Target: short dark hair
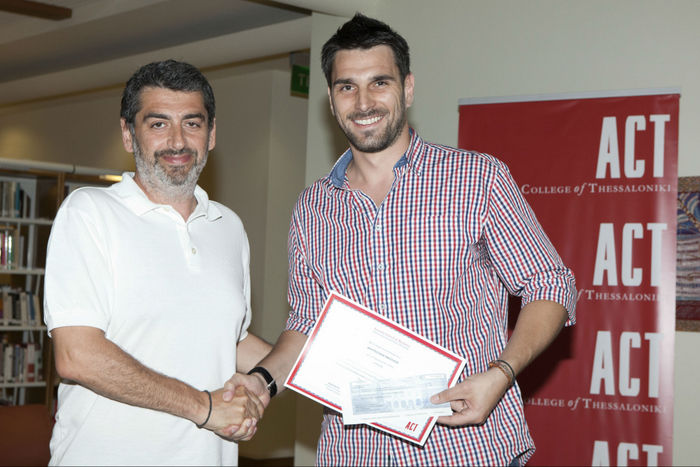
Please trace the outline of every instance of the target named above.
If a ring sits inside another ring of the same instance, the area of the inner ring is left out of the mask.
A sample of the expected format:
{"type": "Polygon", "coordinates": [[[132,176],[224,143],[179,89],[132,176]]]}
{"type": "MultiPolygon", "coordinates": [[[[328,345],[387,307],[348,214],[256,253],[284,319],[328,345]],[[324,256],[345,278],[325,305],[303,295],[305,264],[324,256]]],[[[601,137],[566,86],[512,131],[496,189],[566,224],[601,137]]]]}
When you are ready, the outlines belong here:
{"type": "Polygon", "coordinates": [[[321,56],[322,69],[324,73],[329,87],[331,86],[332,72],[335,55],[339,50],[358,49],[367,49],[381,45],[387,45],[393,50],[395,62],[399,70],[402,83],[410,72],[410,61],[409,48],[405,39],[393,30],[386,24],[378,20],[356,13],[352,19],[341,26],[337,31],[323,46],[321,56]]]}
{"type": "Polygon", "coordinates": [[[195,67],[187,63],[173,60],[164,60],[166,61],[153,62],[143,66],[136,71],[127,82],[122,96],[120,116],[133,128],[135,115],[141,110],[140,93],[144,87],[157,87],[169,89],[175,91],[194,92],[198,91],[202,94],[204,106],[207,113],[208,128],[211,130],[215,116],[215,101],[213,91],[209,83],[202,73],[195,67]]]}

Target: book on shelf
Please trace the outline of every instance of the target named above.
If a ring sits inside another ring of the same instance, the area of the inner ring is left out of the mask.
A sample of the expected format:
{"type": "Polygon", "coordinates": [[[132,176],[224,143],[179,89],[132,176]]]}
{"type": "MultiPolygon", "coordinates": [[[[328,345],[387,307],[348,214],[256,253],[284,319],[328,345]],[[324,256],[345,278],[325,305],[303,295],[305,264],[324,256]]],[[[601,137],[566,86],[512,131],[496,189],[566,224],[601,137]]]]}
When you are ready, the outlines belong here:
{"type": "Polygon", "coordinates": [[[12,218],[27,217],[30,199],[28,195],[17,181],[12,180],[12,181],[7,180],[5,181],[0,181],[0,216],[5,217],[12,218]]]}
{"type": "Polygon", "coordinates": [[[24,323],[32,325],[34,324],[30,320],[29,315],[28,296],[26,291],[20,291],[18,297],[19,315],[20,323],[24,323]]]}
{"type": "Polygon", "coordinates": [[[21,205],[24,197],[24,193],[20,186],[17,183],[14,190],[12,194],[11,192],[12,200],[11,217],[16,218],[20,217],[22,211],[22,207],[21,205]]]}
{"type": "Polygon", "coordinates": [[[32,342],[14,343],[3,342],[0,346],[0,381],[4,383],[30,383],[42,381],[42,363],[41,348],[38,343],[32,342]]]}
{"type": "Polygon", "coordinates": [[[25,252],[25,236],[20,234],[18,240],[17,259],[17,266],[20,270],[25,267],[25,257],[26,259],[25,252]]]}
{"type": "Polygon", "coordinates": [[[14,196],[12,192],[16,190],[17,182],[15,181],[2,181],[0,184],[0,188],[2,196],[1,201],[1,207],[0,214],[3,217],[10,217],[11,213],[13,209],[14,196]]]}
{"type": "Polygon", "coordinates": [[[33,326],[43,326],[43,319],[41,311],[41,304],[38,295],[29,291],[27,297],[29,305],[30,312],[29,321],[33,326]]]}
{"type": "Polygon", "coordinates": [[[3,313],[3,320],[2,324],[5,325],[15,324],[14,321],[14,306],[12,296],[9,288],[4,288],[2,291],[3,313]]]}
{"type": "Polygon", "coordinates": [[[36,324],[40,326],[44,325],[42,310],[42,303],[38,294],[32,294],[33,302],[33,309],[35,314],[35,318],[36,324]]]}
{"type": "Polygon", "coordinates": [[[7,383],[13,382],[13,374],[12,370],[13,366],[14,350],[14,346],[8,343],[3,343],[2,346],[3,359],[2,360],[2,368],[0,368],[0,375],[2,375],[3,381],[7,383]]]}
{"type": "Polygon", "coordinates": [[[27,194],[26,191],[23,195],[21,206],[21,212],[20,217],[24,218],[28,218],[32,217],[31,214],[31,197],[28,192],[27,194]]]}
{"type": "Polygon", "coordinates": [[[21,238],[19,231],[15,226],[5,225],[0,225],[0,268],[5,269],[17,269],[21,263],[20,257],[24,242],[21,238]]]}
{"type": "Polygon", "coordinates": [[[2,298],[0,301],[0,326],[43,326],[41,302],[37,294],[19,289],[4,286],[0,293],[2,298]]]}
{"type": "Polygon", "coordinates": [[[36,361],[37,345],[34,343],[27,344],[25,359],[25,369],[24,367],[25,380],[28,382],[34,382],[37,380],[36,369],[36,361]]]}
{"type": "Polygon", "coordinates": [[[24,381],[24,375],[22,374],[23,364],[23,359],[24,355],[23,348],[21,344],[14,344],[13,349],[12,374],[13,382],[19,382],[24,381]]]}

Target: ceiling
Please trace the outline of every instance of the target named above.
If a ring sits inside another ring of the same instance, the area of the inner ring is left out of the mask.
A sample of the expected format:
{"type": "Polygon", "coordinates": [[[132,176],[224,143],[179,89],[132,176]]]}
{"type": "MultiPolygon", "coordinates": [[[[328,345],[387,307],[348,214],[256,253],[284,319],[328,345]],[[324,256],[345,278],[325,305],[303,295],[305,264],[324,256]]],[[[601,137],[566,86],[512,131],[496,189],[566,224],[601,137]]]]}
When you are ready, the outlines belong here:
{"type": "Polygon", "coordinates": [[[0,11],[0,84],[6,82],[97,63],[219,36],[308,16],[308,11],[278,3],[241,0],[57,0],[39,0],[43,3],[69,8],[73,13],[72,18],[63,20],[43,19],[0,11]]]}
{"type": "Polygon", "coordinates": [[[200,67],[231,63],[241,60],[308,48],[310,33],[310,10],[293,5],[302,1],[284,3],[261,0],[38,0],[42,3],[72,9],[71,19],[53,20],[0,11],[0,106],[9,105],[121,83],[140,65],[156,59],[171,58],[186,60],[200,67]],[[282,44],[277,48],[264,46],[269,35],[282,44]],[[286,38],[285,30],[291,30],[297,38],[286,38]],[[291,29],[287,25],[298,25],[291,29]]]}
{"type": "Polygon", "coordinates": [[[63,20],[44,19],[2,10],[4,3],[8,5],[26,0],[0,0],[0,108],[107,87],[121,86],[138,67],[151,61],[172,58],[187,61],[203,69],[281,55],[311,48],[311,12],[348,17],[359,11],[372,14],[380,0],[33,0],[40,3],[71,9],[71,17],[63,20]]]}

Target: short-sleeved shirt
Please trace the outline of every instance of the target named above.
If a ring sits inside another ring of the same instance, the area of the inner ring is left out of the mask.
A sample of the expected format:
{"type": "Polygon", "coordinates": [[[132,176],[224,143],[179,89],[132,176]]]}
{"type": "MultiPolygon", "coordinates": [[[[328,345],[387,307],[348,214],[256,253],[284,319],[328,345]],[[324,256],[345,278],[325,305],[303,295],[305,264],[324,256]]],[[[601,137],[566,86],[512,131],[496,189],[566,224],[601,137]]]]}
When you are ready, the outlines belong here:
{"type": "MultiPolygon", "coordinates": [[[[45,320],[49,330],[65,326],[89,326],[103,330],[107,338],[147,367],[201,389],[218,389],[236,371],[236,344],[245,337],[250,319],[249,246],[241,221],[230,209],[210,200],[201,188],[194,190],[198,206],[186,222],[172,207],[151,202],[129,174],[124,174],[123,180],[107,188],[83,188],[73,192],[62,205],[53,224],[48,248],[45,284],[45,320]]],[[[211,431],[197,429],[191,421],[161,412],[132,406],[111,400],[75,383],[64,381],[59,386],[57,419],[51,442],[51,465],[237,465],[237,444],[223,440],[211,431]]]]}
{"type": "MultiPolygon", "coordinates": [[[[312,184],[300,196],[294,210],[289,235],[290,282],[288,295],[291,309],[286,328],[309,334],[330,291],[341,293],[467,359],[462,377],[488,370],[488,362],[498,358],[507,341],[508,293],[521,296],[523,305],[536,300],[550,300],[562,304],[568,311],[567,324],[573,324],[576,292],[573,273],[565,267],[503,163],[492,156],[426,143],[412,129],[410,147],[394,167],[394,183],[379,207],[369,196],[350,188],[345,171],[353,156],[350,149],[339,159],[329,175],[312,184]]],[[[517,385],[510,388],[483,425],[452,428],[436,425],[423,448],[364,425],[343,426],[341,416],[327,409],[316,459],[322,465],[507,465],[518,456],[527,460],[535,449],[524,418],[520,391],[517,385]]]]}

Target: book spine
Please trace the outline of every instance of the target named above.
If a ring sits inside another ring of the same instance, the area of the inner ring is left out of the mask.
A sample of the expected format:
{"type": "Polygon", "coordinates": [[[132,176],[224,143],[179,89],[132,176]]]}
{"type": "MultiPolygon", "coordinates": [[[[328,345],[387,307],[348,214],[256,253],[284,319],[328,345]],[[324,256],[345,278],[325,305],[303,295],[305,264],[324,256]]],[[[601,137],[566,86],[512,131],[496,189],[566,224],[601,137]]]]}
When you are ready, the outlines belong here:
{"type": "Polygon", "coordinates": [[[13,346],[12,361],[12,368],[11,372],[12,376],[12,382],[19,382],[20,367],[19,369],[20,361],[21,347],[18,343],[13,346]]]}
{"type": "Polygon", "coordinates": [[[16,229],[8,229],[6,232],[6,266],[11,269],[16,267],[16,229]]]}
{"type": "Polygon", "coordinates": [[[13,381],[12,377],[13,359],[13,352],[14,346],[8,343],[9,344],[4,344],[4,366],[3,370],[4,376],[4,381],[9,383],[13,381]]]}
{"type": "Polygon", "coordinates": [[[5,184],[5,188],[3,196],[3,207],[2,212],[4,217],[14,217],[14,202],[16,194],[17,186],[17,181],[6,181],[5,184]]]}
{"type": "Polygon", "coordinates": [[[44,324],[43,322],[42,305],[39,297],[37,294],[33,294],[32,299],[33,297],[33,307],[35,314],[35,320],[34,325],[40,326],[44,324]]]}
{"type": "Polygon", "coordinates": [[[29,325],[31,324],[29,316],[29,309],[28,307],[29,303],[28,298],[28,294],[24,291],[20,291],[18,297],[19,311],[19,320],[22,325],[29,325]]]}
{"type": "Polygon", "coordinates": [[[12,300],[12,304],[13,318],[11,324],[21,324],[21,310],[19,304],[19,294],[16,292],[12,292],[10,295],[12,300]]]}
{"type": "Polygon", "coordinates": [[[23,191],[20,185],[15,182],[15,186],[13,196],[12,217],[17,218],[21,217],[22,207],[23,195],[23,191]]]}
{"type": "Polygon", "coordinates": [[[4,319],[3,324],[5,325],[9,325],[11,321],[13,312],[11,296],[8,290],[2,290],[3,310],[4,319]]]}
{"type": "Polygon", "coordinates": [[[0,217],[8,217],[9,213],[7,207],[7,198],[9,195],[9,182],[3,181],[0,184],[0,217]]]}
{"type": "Polygon", "coordinates": [[[36,361],[37,343],[30,343],[27,345],[26,364],[26,371],[25,376],[27,382],[32,382],[36,381],[36,361]]]}
{"type": "Polygon", "coordinates": [[[1,232],[0,230],[0,267],[5,268],[6,268],[7,264],[6,253],[6,231],[2,230],[1,232]]]}

